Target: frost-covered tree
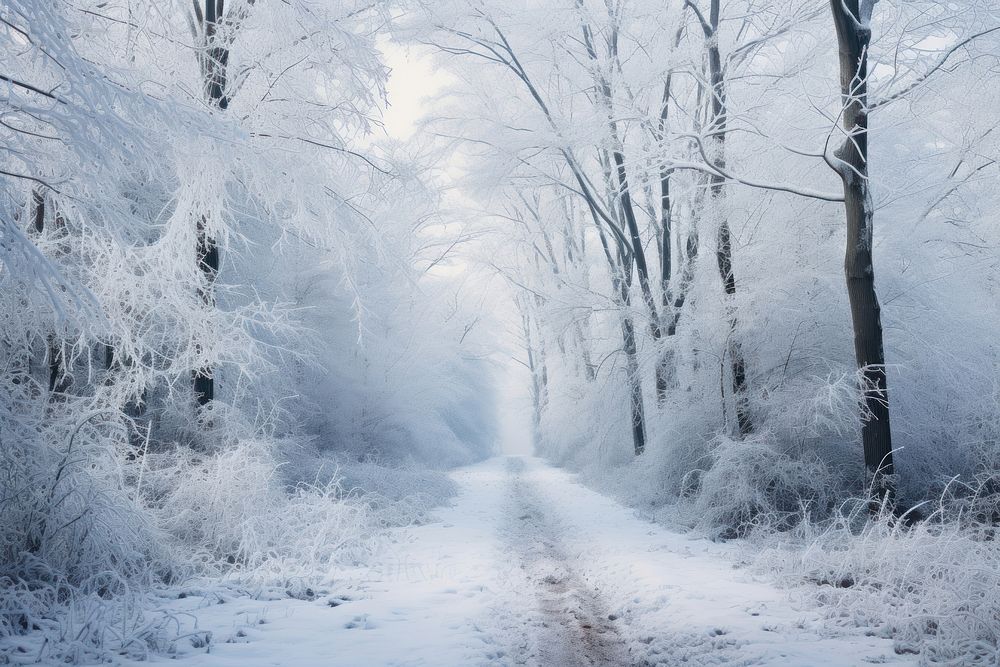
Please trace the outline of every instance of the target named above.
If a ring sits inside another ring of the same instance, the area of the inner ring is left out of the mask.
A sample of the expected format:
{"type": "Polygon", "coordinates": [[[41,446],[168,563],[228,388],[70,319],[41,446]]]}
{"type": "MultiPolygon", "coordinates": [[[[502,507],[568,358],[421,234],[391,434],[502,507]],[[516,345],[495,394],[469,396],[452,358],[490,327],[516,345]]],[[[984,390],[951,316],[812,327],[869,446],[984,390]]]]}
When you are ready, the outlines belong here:
{"type": "Polygon", "coordinates": [[[831,4],[836,31],[840,61],[840,77],[844,108],[842,112],[845,135],[843,146],[835,153],[837,168],[844,182],[845,204],[847,212],[847,245],[845,265],[857,363],[863,377],[864,413],[862,432],[865,465],[873,477],[874,492],[879,499],[891,491],[885,479],[894,472],[882,324],[878,298],[876,294],[873,249],[874,202],[869,187],[868,55],[871,42],[871,14],[874,2],[844,3],[837,0],[831,4]]]}
{"type": "MultiPolygon", "coordinates": [[[[620,435],[630,431],[631,452],[644,448],[666,494],[736,503],[700,481],[722,460],[733,474],[754,475],[757,446],[804,465],[818,459],[827,471],[810,479],[753,479],[765,500],[741,500],[739,511],[711,513],[725,522],[744,524],[776,502],[783,512],[798,512],[797,495],[831,498],[825,488],[863,495],[881,465],[893,447],[905,447],[893,462],[911,502],[934,475],[969,469],[971,449],[933,445],[947,436],[922,415],[950,410],[930,386],[955,396],[940,356],[955,320],[935,315],[919,323],[909,313],[938,312],[939,280],[960,281],[979,297],[958,300],[958,320],[978,330],[977,301],[993,293],[993,278],[956,268],[993,235],[967,219],[988,220],[994,202],[972,193],[991,165],[992,138],[980,114],[949,91],[972,76],[988,76],[996,19],[985,4],[972,1],[955,6],[876,2],[871,24],[885,26],[854,56],[868,58],[868,72],[844,92],[827,2],[588,2],[531,2],[519,7],[457,1],[429,4],[408,15],[403,35],[437,47],[443,65],[457,74],[453,102],[434,128],[438,135],[463,145],[466,183],[493,215],[485,262],[516,291],[535,389],[539,450],[560,460],[625,462],[620,435]],[[851,313],[859,290],[843,291],[844,179],[869,197],[847,197],[887,223],[873,233],[867,277],[867,313],[851,313]],[[883,297],[884,357],[852,353],[855,330],[868,348],[875,343],[875,287],[883,297]],[[594,378],[579,373],[581,354],[573,341],[577,327],[585,332],[594,378]],[[889,416],[906,434],[873,448],[873,433],[889,434],[889,416]],[[949,224],[946,201],[961,201],[961,222],[949,224]],[[872,140],[856,123],[858,111],[873,118],[872,140]],[[920,234],[908,235],[899,220],[919,220],[920,234]],[[942,278],[929,269],[943,261],[956,269],[942,278]],[[962,191],[987,207],[968,210],[962,191]],[[902,384],[888,403],[884,384],[902,384]],[[832,471],[849,462],[845,479],[832,471]],[[867,103],[856,97],[867,86],[867,103]]],[[[995,368],[996,358],[970,331],[961,335],[985,368],[995,368]]],[[[984,391],[989,372],[971,373],[984,391]]]]}
{"type": "MultiPolygon", "coordinates": [[[[367,534],[388,516],[342,494],[335,469],[358,476],[348,482],[382,494],[381,507],[404,522],[424,508],[413,477],[378,466],[459,464],[486,455],[492,446],[491,377],[473,315],[451,306],[457,286],[420,272],[426,258],[424,227],[435,221],[436,198],[421,162],[373,136],[383,99],[386,72],[374,40],[386,17],[380,4],[365,3],[160,3],[14,0],[0,8],[0,285],[0,440],[0,518],[0,561],[4,606],[22,616],[0,615],[0,632],[18,632],[67,605],[93,605],[190,572],[241,571],[250,576],[308,578],[365,548],[367,534]],[[293,530],[286,513],[305,522],[293,530]]],[[[86,649],[100,650],[109,636],[104,611],[95,611],[86,649]]],[[[108,613],[133,617],[143,609],[133,601],[108,613]]]]}

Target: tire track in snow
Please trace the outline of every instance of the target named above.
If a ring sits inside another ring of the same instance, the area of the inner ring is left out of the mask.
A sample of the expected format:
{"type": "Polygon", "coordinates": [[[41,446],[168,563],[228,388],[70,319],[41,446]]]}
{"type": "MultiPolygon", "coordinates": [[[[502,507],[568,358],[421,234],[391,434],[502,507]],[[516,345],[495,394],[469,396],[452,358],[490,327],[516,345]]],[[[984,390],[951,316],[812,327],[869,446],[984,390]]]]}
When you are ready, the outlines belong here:
{"type": "Polygon", "coordinates": [[[530,482],[522,475],[525,465],[521,458],[507,458],[508,488],[507,529],[504,536],[526,579],[534,588],[539,616],[527,624],[528,630],[538,633],[522,646],[518,664],[537,665],[548,667],[574,666],[622,666],[632,664],[627,646],[610,615],[607,603],[598,591],[590,587],[575,570],[562,549],[560,537],[561,527],[538,496],[530,482]]]}

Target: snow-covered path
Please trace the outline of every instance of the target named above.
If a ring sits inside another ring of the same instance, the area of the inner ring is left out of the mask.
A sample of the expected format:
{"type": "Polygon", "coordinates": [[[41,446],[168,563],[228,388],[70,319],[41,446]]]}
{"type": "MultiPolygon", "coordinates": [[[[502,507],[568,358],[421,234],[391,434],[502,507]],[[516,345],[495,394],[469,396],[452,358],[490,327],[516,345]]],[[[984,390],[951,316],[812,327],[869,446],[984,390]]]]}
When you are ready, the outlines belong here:
{"type": "Polygon", "coordinates": [[[209,651],[189,640],[178,641],[181,662],[194,665],[352,666],[405,665],[442,667],[467,665],[783,665],[807,667],[824,665],[913,664],[912,656],[896,656],[889,641],[857,633],[837,636],[826,629],[815,612],[794,609],[785,592],[752,580],[724,558],[718,545],[676,534],[636,517],[633,512],[575,482],[570,474],[532,458],[498,458],[453,473],[461,491],[452,506],[438,511],[439,522],[398,531],[376,567],[355,571],[313,600],[232,598],[190,596],[164,603],[172,613],[189,612],[201,629],[213,631],[209,651]]]}
{"type": "Polygon", "coordinates": [[[630,662],[628,647],[622,638],[603,592],[582,577],[577,563],[567,555],[565,530],[550,503],[540,495],[540,489],[527,473],[524,459],[512,458],[507,460],[507,501],[501,533],[515,562],[521,570],[518,582],[526,597],[525,604],[508,606],[498,617],[507,625],[505,636],[520,636],[524,638],[511,653],[512,662],[519,664],[565,665],[622,665],[630,662]]]}

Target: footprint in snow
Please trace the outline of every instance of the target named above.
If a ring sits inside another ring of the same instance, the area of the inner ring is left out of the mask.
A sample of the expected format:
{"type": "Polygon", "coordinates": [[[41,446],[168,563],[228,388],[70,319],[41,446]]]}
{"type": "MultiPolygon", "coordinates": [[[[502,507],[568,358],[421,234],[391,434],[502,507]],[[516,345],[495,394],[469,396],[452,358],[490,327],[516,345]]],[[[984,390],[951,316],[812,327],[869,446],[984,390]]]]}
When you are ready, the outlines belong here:
{"type": "Polygon", "coordinates": [[[330,607],[337,607],[343,604],[353,601],[353,598],[346,595],[334,595],[326,598],[326,604],[330,607]]]}
{"type": "Polygon", "coordinates": [[[367,614],[363,615],[355,616],[351,621],[344,625],[344,629],[362,629],[367,630],[376,628],[375,624],[371,622],[367,614]]]}

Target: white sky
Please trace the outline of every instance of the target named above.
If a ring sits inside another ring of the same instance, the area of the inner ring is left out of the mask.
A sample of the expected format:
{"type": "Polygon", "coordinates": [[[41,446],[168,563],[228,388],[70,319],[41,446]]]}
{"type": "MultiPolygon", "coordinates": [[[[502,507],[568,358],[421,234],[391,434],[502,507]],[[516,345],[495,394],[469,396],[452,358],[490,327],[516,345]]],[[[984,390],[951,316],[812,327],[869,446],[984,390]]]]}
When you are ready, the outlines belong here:
{"type": "Polygon", "coordinates": [[[403,47],[387,38],[381,38],[378,44],[391,71],[387,87],[389,106],[383,116],[386,133],[392,138],[402,141],[412,138],[420,121],[433,110],[433,97],[441,93],[442,89],[452,81],[452,76],[436,67],[426,47],[403,47]]]}

